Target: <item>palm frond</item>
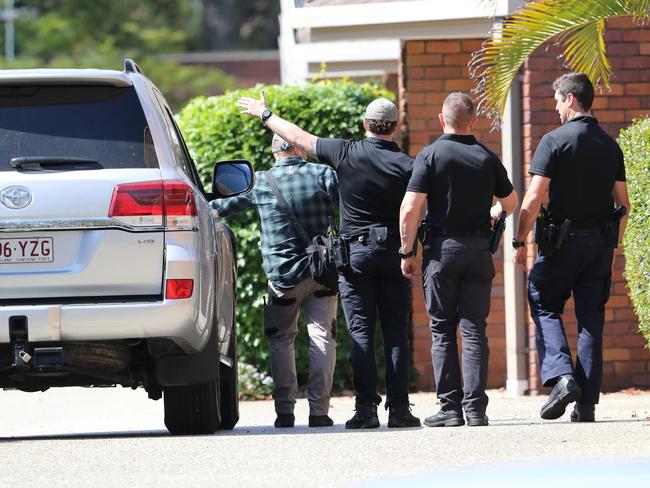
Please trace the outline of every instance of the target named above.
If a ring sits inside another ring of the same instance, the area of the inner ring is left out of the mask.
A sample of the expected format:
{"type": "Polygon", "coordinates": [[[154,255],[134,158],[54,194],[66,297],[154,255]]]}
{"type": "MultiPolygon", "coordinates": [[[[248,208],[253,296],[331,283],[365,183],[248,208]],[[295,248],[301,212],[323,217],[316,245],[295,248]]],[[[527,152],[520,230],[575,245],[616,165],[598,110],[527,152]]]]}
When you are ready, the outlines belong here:
{"type": "Polygon", "coordinates": [[[605,19],[601,19],[586,25],[580,26],[570,29],[558,36],[559,41],[564,47],[564,54],[568,65],[575,71],[587,74],[592,82],[596,85],[601,82],[609,88],[609,80],[611,73],[611,67],[606,55],[606,51],[604,37],[605,19]]]}
{"type": "Polygon", "coordinates": [[[640,24],[647,24],[650,19],[648,13],[650,10],[650,0],[624,0],[624,4],[626,9],[629,13],[627,14],[634,17],[635,21],[640,24]]]}
{"type": "Polygon", "coordinates": [[[602,82],[608,84],[612,69],[607,60],[603,35],[605,19],[614,17],[632,15],[640,22],[650,18],[650,0],[533,0],[517,11],[485,42],[482,48],[474,54],[470,63],[470,74],[477,82],[476,90],[480,112],[496,120],[502,115],[512,81],[524,61],[540,46],[550,40],[556,40],[564,47],[566,62],[571,69],[586,73],[595,84],[602,82]]]}

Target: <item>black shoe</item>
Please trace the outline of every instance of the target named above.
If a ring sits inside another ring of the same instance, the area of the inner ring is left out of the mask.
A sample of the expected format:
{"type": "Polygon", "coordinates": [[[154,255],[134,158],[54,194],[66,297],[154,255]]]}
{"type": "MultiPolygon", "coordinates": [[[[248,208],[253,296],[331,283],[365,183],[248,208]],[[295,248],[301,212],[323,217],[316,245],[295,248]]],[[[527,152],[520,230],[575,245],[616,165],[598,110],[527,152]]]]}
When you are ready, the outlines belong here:
{"type": "Polygon", "coordinates": [[[377,405],[370,403],[356,403],[355,410],[356,411],[354,416],[346,422],[345,427],[347,429],[367,429],[378,428],[380,425],[377,413],[377,405]]]}
{"type": "Polygon", "coordinates": [[[274,423],[275,428],[290,428],[294,427],[295,419],[294,414],[284,414],[278,413],[276,419],[274,423]]]}
{"type": "Polygon", "coordinates": [[[428,417],[424,419],[424,424],[430,427],[452,427],[461,426],[465,424],[462,414],[451,412],[446,412],[440,411],[433,415],[428,417]]]}
{"type": "Polygon", "coordinates": [[[572,412],[571,411],[570,420],[572,422],[595,422],[595,404],[586,404],[576,403],[572,412]]]}
{"type": "Polygon", "coordinates": [[[386,404],[389,409],[388,428],[407,428],[420,427],[421,425],[420,419],[412,415],[410,405],[407,403],[401,403],[397,404],[386,404]]]}
{"type": "Polygon", "coordinates": [[[566,374],[560,376],[549,396],[549,397],[542,407],[540,413],[541,418],[546,419],[555,419],[559,418],[563,415],[568,404],[579,400],[581,395],[581,389],[572,374],[566,374]]]}
{"type": "Polygon", "coordinates": [[[489,420],[487,416],[485,415],[481,415],[483,416],[467,416],[467,425],[470,426],[485,426],[489,425],[489,420]]]}
{"type": "Polygon", "coordinates": [[[309,427],[329,427],[333,426],[333,420],[327,415],[309,415],[309,427]]]}

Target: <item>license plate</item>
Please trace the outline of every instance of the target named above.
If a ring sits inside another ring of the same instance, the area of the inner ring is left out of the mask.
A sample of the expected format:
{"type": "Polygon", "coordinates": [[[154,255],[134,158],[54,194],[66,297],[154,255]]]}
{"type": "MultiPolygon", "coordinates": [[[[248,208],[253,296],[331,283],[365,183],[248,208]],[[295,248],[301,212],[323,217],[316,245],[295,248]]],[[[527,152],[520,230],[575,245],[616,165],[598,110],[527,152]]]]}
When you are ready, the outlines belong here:
{"type": "Polygon", "coordinates": [[[0,264],[39,263],[54,262],[53,249],[53,238],[49,237],[34,237],[32,238],[0,238],[0,264]]]}

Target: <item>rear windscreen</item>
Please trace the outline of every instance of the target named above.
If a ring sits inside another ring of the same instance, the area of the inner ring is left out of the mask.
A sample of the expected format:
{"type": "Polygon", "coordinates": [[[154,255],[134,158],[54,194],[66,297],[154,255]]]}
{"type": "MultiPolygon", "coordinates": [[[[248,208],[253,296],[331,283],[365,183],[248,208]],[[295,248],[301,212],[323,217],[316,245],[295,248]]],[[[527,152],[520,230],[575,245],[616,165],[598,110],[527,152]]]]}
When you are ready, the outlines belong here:
{"type": "Polygon", "coordinates": [[[10,163],[13,158],[79,158],[97,161],[101,168],[136,168],[159,167],[146,120],[134,87],[93,86],[40,86],[32,85],[12,86],[0,85],[0,171],[15,171],[10,163]]]}

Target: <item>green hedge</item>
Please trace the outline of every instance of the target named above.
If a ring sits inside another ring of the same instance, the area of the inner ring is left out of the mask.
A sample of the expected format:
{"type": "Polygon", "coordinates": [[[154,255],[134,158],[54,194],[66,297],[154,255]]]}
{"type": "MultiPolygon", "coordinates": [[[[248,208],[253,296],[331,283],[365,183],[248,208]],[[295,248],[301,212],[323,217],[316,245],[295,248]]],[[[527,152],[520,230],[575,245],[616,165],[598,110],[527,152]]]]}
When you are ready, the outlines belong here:
{"type": "MultiPolygon", "coordinates": [[[[393,95],[376,84],[359,84],[344,80],[339,81],[323,81],[297,86],[258,86],[252,89],[235,91],[216,97],[194,99],[179,113],[178,122],[204,182],[210,182],[213,165],[219,160],[243,158],[252,162],[257,170],[268,169],[275,161],[270,151],[272,132],[265,128],[258,119],[241,114],[235,102],[241,95],[258,99],[260,90],[264,89],[270,109],[317,136],[363,139],[362,115],[368,103],[379,96],[395,99],[393,95]]],[[[261,371],[269,372],[267,344],[263,334],[262,315],[266,293],[266,283],[259,246],[259,227],[256,211],[250,210],[226,221],[234,230],[238,243],[238,302],[237,306],[239,339],[238,350],[240,361],[254,365],[261,371]]],[[[334,387],[339,390],[351,388],[351,376],[348,361],[350,342],[341,313],[339,311],[337,364],[334,387]]],[[[304,384],[308,374],[308,343],[303,326],[295,350],[300,383],[304,384]]]]}
{"type": "Polygon", "coordinates": [[[639,319],[639,326],[647,341],[650,345],[650,191],[650,118],[645,118],[637,121],[621,133],[619,141],[625,155],[628,188],[632,210],[630,215],[626,232],[624,238],[626,265],[625,272],[630,290],[630,295],[637,315],[639,319]]]}

